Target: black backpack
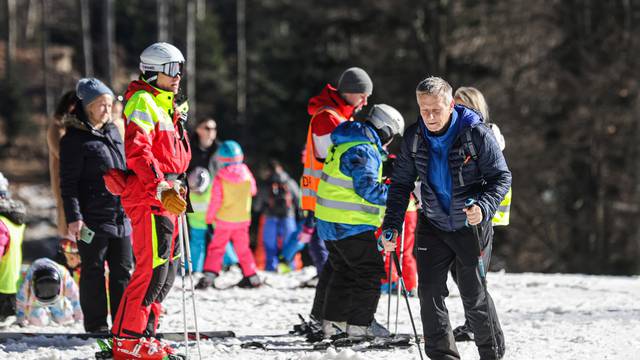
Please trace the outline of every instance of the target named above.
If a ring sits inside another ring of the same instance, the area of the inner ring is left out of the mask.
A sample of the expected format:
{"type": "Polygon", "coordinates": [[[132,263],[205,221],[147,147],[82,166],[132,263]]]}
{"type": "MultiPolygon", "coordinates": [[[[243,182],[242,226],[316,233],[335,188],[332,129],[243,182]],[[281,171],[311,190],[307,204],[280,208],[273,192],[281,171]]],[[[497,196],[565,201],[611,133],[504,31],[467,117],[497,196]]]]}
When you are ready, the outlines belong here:
{"type": "Polygon", "coordinates": [[[293,198],[286,180],[273,180],[271,185],[268,204],[269,212],[274,216],[282,218],[287,216],[289,214],[289,210],[293,208],[293,198]]]}

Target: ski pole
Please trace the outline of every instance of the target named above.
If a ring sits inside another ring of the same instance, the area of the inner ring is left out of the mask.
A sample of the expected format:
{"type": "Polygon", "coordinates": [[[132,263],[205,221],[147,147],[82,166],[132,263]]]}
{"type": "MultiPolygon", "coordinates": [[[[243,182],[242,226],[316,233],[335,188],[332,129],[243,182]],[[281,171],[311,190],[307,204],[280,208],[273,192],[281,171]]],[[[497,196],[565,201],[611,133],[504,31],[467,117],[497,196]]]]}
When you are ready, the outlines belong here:
{"type": "Polygon", "coordinates": [[[413,318],[407,291],[404,282],[402,275],[402,272],[398,258],[398,257],[395,251],[393,251],[392,256],[397,268],[399,279],[399,284],[401,285],[404,296],[406,303],[414,334],[417,348],[419,353],[422,360],[424,359],[420,345],[420,343],[415,324],[413,318]]]}
{"type": "Polygon", "coordinates": [[[194,323],[196,338],[196,343],[198,352],[198,356],[200,360],[202,359],[202,355],[200,345],[200,336],[198,324],[198,319],[196,301],[196,294],[194,285],[193,274],[193,268],[191,255],[190,248],[190,240],[187,221],[186,220],[186,214],[181,214],[182,218],[184,246],[185,250],[187,265],[188,275],[190,283],[190,287],[192,302],[194,319],[194,323]]]}
{"type": "MultiPolygon", "coordinates": [[[[388,291],[388,296],[387,317],[387,329],[390,329],[390,316],[391,306],[392,284],[392,276],[393,266],[393,262],[389,257],[389,265],[387,281],[388,291]]],[[[391,256],[388,252],[387,257],[391,256]]]]}
{"type": "MultiPolygon", "coordinates": [[[[477,241],[478,249],[478,271],[481,279],[481,283],[484,290],[486,304],[488,317],[492,340],[492,346],[496,359],[499,358],[497,341],[494,323],[493,314],[490,310],[489,299],[489,295],[486,278],[486,271],[483,258],[484,256],[484,248],[482,238],[480,235],[480,230],[477,225],[472,225],[472,228],[477,241]]],[[[468,209],[476,203],[476,199],[466,199],[465,206],[468,209]]]]}
{"type": "Polygon", "coordinates": [[[187,325],[186,302],[186,284],[185,277],[184,254],[184,230],[182,224],[182,215],[179,215],[177,220],[178,222],[178,228],[180,256],[180,261],[179,263],[181,275],[182,289],[182,306],[183,318],[184,334],[185,352],[185,356],[187,360],[189,359],[189,345],[187,325]]]}
{"type": "MultiPolygon", "coordinates": [[[[403,266],[404,248],[405,237],[404,233],[405,229],[405,225],[403,222],[402,227],[402,234],[400,246],[400,257],[398,272],[399,275],[401,271],[403,266]]],[[[399,292],[401,291],[400,286],[397,286],[396,310],[396,311],[394,331],[397,335],[398,321],[399,305],[401,293],[399,292]]]]}

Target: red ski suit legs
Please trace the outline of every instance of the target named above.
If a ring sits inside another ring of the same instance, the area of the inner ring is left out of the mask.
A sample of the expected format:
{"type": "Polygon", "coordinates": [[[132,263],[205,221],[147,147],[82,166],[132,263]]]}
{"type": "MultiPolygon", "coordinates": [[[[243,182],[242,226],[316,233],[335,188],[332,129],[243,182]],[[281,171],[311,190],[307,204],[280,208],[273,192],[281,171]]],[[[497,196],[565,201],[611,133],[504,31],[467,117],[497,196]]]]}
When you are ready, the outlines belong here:
{"type": "Polygon", "coordinates": [[[204,267],[204,271],[209,272],[219,273],[222,267],[223,259],[227,243],[231,240],[237,255],[244,276],[248,277],[256,274],[256,264],[249,245],[249,224],[244,225],[230,226],[217,226],[212,239],[208,246],[204,267]]]}
{"type": "Polygon", "coordinates": [[[152,210],[149,206],[138,206],[125,209],[132,222],[133,228],[133,251],[136,263],[134,272],[122,298],[111,332],[117,337],[126,337],[154,336],[157,326],[161,310],[161,303],[164,299],[173,285],[179,265],[179,251],[177,217],[169,213],[152,210]]]}
{"type": "MultiPolygon", "coordinates": [[[[418,216],[418,211],[407,211],[405,215],[404,230],[404,244],[402,260],[402,268],[403,278],[407,290],[410,291],[416,288],[417,284],[417,266],[413,251],[415,240],[415,233],[418,216]]],[[[397,240],[397,245],[396,252],[399,260],[401,257],[401,249],[400,245],[403,240],[399,237],[397,240]]],[[[388,274],[391,258],[387,257],[385,261],[385,274],[388,274]]],[[[394,271],[392,275],[392,281],[397,281],[398,276],[394,265],[394,271]]],[[[387,282],[385,277],[383,284],[387,282]]]]}

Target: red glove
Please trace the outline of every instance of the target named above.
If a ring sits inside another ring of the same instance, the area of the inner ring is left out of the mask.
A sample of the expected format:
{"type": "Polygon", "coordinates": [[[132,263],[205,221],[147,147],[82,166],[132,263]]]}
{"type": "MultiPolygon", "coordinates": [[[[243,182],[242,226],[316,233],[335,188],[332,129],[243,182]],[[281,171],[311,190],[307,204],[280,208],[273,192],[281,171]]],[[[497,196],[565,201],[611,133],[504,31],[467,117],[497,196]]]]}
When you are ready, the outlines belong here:
{"type": "Polygon", "coordinates": [[[113,168],[108,170],[103,176],[103,180],[108,191],[112,194],[117,196],[121,195],[125,188],[127,175],[123,170],[113,168]]]}

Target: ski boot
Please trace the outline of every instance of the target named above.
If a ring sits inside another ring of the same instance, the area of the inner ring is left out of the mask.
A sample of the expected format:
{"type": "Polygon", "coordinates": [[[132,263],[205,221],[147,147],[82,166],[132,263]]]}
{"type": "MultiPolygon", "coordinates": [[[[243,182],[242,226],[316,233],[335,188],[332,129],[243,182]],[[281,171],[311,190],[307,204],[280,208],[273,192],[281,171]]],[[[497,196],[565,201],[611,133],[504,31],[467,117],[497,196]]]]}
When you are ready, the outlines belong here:
{"type": "Polygon", "coordinates": [[[160,347],[166,352],[169,357],[167,358],[170,359],[180,359],[185,357],[181,354],[178,354],[177,350],[174,348],[169,344],[159,339],[155,338],[151,337],[153,338],[149,338],[149,341],[156,343],[160,347]]]}
{"type": "Polygon", "coordinates": [[[371,339],[378,338],[387,338],[391,337],[390,331],[380,324],[374,318],[369,326],[364,326],[354,325],[348,324],[346,328],[347,333],[349,338],[354,341],[371,339]]]}
{"type": "Polygon", "coordinates": [[[243,278],[236,286],[240,288],[257,288],[261,286],[263,284],[257,274],[255,274],[248,277],[243,277],[243,278]]]}
{"type": "Polygon", "coordinates": [[[333,321],[323,320],[322,323],[322,334],[324,339],[328,339],[334,342],[347,337],[346,329],[348,324],[345,322],[337,322],[333,321]]]}
{"type": "Polygon", "coordinates": [[[167,353],[165,349],[165,345],[156,339],[150,338],[149,339],[142,337],[144,338],[113,338],[112,345],[113,360],[128,360],[132,359],[151,360],[181,360],[185,358],[180,355],[167,353]]]}
{"type": "Polygon", "coordinates": [[[215,282],[214,284],[215,279],[219,276],[215,273],[211,272],[204,272],[204,275],[199,281],[196,285],[195,288],[200,290],[205,289],[210,287],[215,288],[215,282]]]}

